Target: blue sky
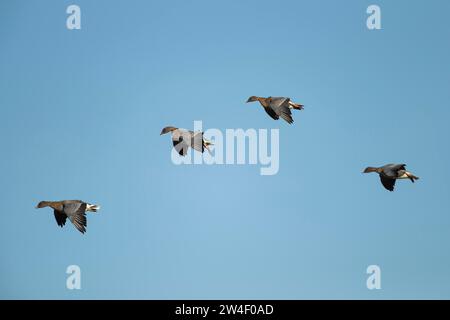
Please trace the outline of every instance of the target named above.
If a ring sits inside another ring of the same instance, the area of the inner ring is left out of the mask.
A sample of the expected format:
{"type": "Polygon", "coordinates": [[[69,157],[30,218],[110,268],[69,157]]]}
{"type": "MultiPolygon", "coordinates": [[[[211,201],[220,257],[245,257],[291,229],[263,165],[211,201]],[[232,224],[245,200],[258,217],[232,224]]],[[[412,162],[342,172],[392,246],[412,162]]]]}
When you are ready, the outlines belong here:
{"type": "Polygon", "coordinates": [[[448,204],[450,172],[444,166],[449,163],[450,31],[448,23],[449,1],[325,1],[78,1],[1,1],[0,6],[0,104],[3,119],[0,131],[2,177],[0,181],[2,228],[0,235],[0,298],[56,299],[337,299],[450,298],[450,215],[448,204]],[[164,125],[192,128],[194,120],[202,120],[204,128],[280,128],[280,170],[276,176],[261,176],[257,165],[175,166],[170,160],[170,137],[158,135],[164,125]],[[60,230],[50,209],[34,210],[37,201],[77,198],[102,205],[100,213],[88,215],[88,232],[83,236],[69,224],[60,230]],[[270,119],[258,105],[244,103],[250,95],[287,96],[306,105],[304,111],[294,113],[294,125],[270,119]],[[361,175],[363,168],[393,162],[404,163],[421,178],[415,185],[401,180],[393,194],[383,189],[376,175],[361,175]],[[382,30],[370,31],[366,28],[366,7],[378,3],[382,13],[382,30]],[[82,8],[82,30],[66,29],[66,7],[74,3],[82,8]],[[67,290],[65,269],[75,263],[82,271],[82,290],[67,290]],[[366,267],[372,264],[381,266],[382,290],[366,289],[366,267]]]}

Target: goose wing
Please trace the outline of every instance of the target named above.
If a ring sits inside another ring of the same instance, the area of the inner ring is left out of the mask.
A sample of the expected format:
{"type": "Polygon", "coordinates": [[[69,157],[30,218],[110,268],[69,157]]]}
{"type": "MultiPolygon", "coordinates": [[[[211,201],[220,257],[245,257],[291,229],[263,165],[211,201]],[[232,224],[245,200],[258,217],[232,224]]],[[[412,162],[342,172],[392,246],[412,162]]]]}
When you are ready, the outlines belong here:
{"type": "Polygon", "coordinates": [[[279,118],[279,117],[275,111],[270,107],[264,107],[264,109],[269,116],[275,120],[278,120],[279,118]]]}
{"type": "Polygon", "coordinates": [[[394,191],[395,184],[396,180],[385,176],[384,175],[380,175],[380,179],[382,184],[386,189],[390,191],[394,191]]]}
{"type": "Polygon", "coordinates": [[[186,156],[191,143],[191,134],[189,131],[181,130],[178,129],[173,132],[172,139],[173,145],[175,149],[180,155],[181,156],[186,156]]]}
{"type": "Polygon", "coordinates": [[[277,116],[282,118],[291,125],[294,122],[291,111],[289,107],[289,103],[290,99],[289,98],[281,97],[272,97],[269,106],[269,108],[273,110],[277,116]]]}
{"type": "Polygon", "coordinates": [[[68,202],[63,204],[63,212],[67,215],[69,219],[74,225],[81,233],[85,233],[86,231],[87,224],[86,213],[85,214],[87,204],[83,202],[68,202]]]}
{"type": "Polygon", "coordinates": [[[86,211],[86,208],[87,204],[79,200],[71,200],[67,201],[62,201],[63,209],[62,211],[68,216],[75,214],[82,210],[86,211]]]}
{"type": "Polygon", "coordinates": [[[63,227],[65,224],[67,219],[67,215],[58,210],[54,210],[54,214],[56,221],[58,225],[58,226],[63,227]]]}
{"type": "Polygon", "coordinates": [[[196,150],[203,153],[204,151],[203,136],[203,132],[196,132],[194,133],[193,133],[191,141],[191,147],[196,150]]]}
{"type": "Polygon", "coordinates": [[[396,178],[399,176],[399,171],[404,170],[405,170],[406,164],[390,164],[383,166],[383,172],[387,177],[396,178]]]}
{"type": "Polygon", "coordinates": [[[269,105],[276,108],[282,105],[283,104],[289,104],[290,98],[284,97],[270,97],[270,103],[269,105]]]}

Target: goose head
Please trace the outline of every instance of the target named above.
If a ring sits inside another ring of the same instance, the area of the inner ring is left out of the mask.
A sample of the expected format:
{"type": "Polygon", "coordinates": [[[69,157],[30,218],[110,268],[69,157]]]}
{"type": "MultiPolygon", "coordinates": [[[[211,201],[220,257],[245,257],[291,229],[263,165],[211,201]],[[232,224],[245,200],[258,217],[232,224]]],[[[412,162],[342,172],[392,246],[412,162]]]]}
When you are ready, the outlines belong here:
{"type": "Polygon", "coordinates": [[[161,135],[171,132],[178,129],[178,128],[170,126],[166,126],[168,127],[163,128],[160,134],[161,135]]]}
{"type": "Polygon", "coordinates": [[[246,103],[258,101],[258,97],[254,96],[250,96],[252,97],[249,97],[247,101],[246,102],[246,103]]]}

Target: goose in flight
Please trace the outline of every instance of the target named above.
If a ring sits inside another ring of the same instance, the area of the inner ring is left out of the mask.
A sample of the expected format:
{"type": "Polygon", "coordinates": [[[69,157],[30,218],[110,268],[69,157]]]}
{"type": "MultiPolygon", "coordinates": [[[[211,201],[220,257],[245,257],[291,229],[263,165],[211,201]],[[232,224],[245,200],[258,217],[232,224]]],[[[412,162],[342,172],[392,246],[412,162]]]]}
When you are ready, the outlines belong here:
{"type": "Polygon", "coordinates": [[[410,179],[413,183],[420,178],[406,170],[406,164],[388,164],[381,167],[367,167],[363,173],[368,173],[375,172],[379,174],[382,185],[389,191],[394,191],[394,187],[397,179],[410,179]]]}
{"type": "Polygon", "coordinates": [[[252,102],[258,101],[264,109],[268,115],[274,119],[274,120],[278,120],[280,117],[290,124],[292,124],[294,121],[292,117],[291,109],[300,110],[304,110],[304,105],[292,102],[289,97],[269,97],[265,98],[256,96],[251,96],[247,101],[247,103],[252,102]]]}
{"type": "Polygon", "coordinates": [[[67,217],[79,231],[84,234],[86,230],[87,225],[86,212],[97,212],[101,206],[89,204],[79,200],[64,200],[62,201],[42,201],[38,204],[36,208],[40,208],[49,207],[54,210],[54,215],[57,223],[61,228],[65,225],[67,217]]]}
{"type": "Polygon", "coordinates": [[[173,146],[179,155],[183,156],[187,155],[189,147],[203,153],[205,149],[210,152],[209,146],[214,144],[207,140],[203,136],[203,132],[195,132],[170,126],[169,126],[162,129],[160,135],[166,134],[170,132],[172,134],[172,138],[173,146]]]}

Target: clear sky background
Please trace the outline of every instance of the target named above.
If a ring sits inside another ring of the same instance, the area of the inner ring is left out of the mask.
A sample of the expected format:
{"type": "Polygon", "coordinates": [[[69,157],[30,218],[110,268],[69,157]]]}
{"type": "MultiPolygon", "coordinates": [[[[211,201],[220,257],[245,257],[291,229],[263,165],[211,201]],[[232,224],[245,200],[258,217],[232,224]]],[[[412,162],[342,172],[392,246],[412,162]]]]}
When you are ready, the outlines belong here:
{"type": "Polygon", "coordinates": [[[449,182],[450,58],[449,1],[157,1],[11,1],[0,1],[1,171],[0,298],[117,299],[307,299],[314,298],[337,299],[450,298],[450,241],[449,182]],[[176,166],[171,162],[171,137],[158,135],[164,125],[191,128],[194,120],[203,120],[203,128],[280,128],[280,170],[276,176],[261,176],[256,165],[176,166]],[[51,209],[34,209],[39,200],[80,199],[103,206],[98,214],[89,214],[87,234],[81,235],[69,222],[62,230],[57,226],[51,209]],[[249,95],[287,96],[306,105],[304,111],[294,113],[295,124],[271,120],[257,104],[244,104],[249,95]],[[416,184],[400,180],[393,194],[384,189],[375,174],[362,175],[364,167],[403,162],[421,178],[416,184]],[[369,31],[366,27],[366,7],[377,3],[382,9],[382,31],[369,31]],[[82,267],[82,290],[66,290],[66,268],[73,263],[82,267]],[[366,289],[366,268],[373,263],[382,267],[382,290],[366,289]],[[66,7],[74,3],[82,8],[82,30],[66,29],[66,7]]]}

